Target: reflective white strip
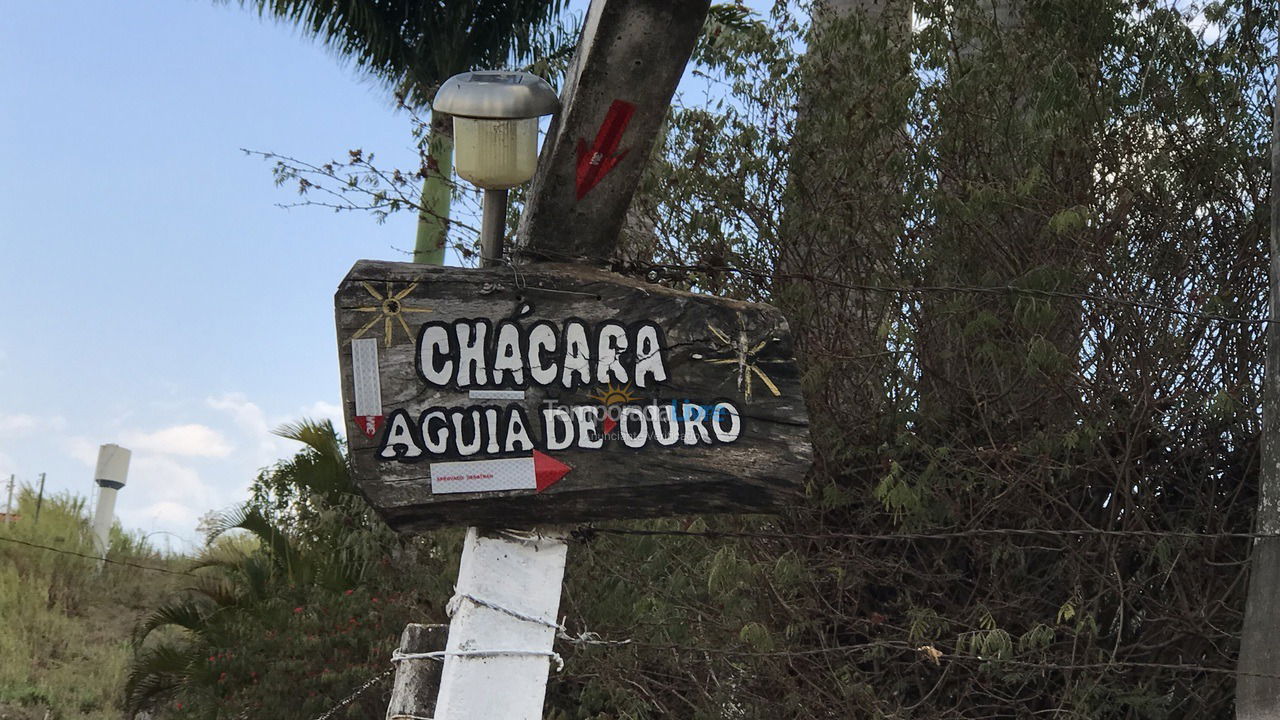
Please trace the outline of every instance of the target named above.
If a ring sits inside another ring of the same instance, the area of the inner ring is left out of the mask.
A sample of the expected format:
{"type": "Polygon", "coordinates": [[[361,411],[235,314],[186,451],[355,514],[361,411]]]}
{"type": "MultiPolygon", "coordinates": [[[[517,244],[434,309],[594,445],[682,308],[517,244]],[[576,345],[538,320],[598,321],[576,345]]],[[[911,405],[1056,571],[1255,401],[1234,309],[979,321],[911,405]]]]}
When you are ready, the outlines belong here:
{"type": "Polygon", "coordinates": [[[496,400],[525,400],[525,390],[471,390],[469,393],[469,399],[485,400],[483,399],[496,400]]]}
{"type": "Polygon", "coordinates": [[[530,456],[518,458],[432,463],[430,467],[431,475],[432,494],[472,492],[489,492],[520,489],[533,490],[537,488],[534,458],[530,456]]]}
{"type": "Polygon", "coordinates": [[[378,340],[374,338],[353,339],[351,343],[355,409],[355,416],[383,416],[378,359],[378,340]]]}

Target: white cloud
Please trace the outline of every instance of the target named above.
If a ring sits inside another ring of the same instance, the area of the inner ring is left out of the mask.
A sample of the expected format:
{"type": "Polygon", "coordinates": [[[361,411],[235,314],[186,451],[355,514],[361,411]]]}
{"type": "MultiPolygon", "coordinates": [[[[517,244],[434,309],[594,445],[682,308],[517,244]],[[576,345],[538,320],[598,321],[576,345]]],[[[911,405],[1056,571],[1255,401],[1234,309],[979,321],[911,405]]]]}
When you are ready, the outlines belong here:
{"type": "Polygon", "coordinates": [[[137,497],[140,502],[153,502],[161,500],[180,501],[202,506],[212,501],[210,489],[202,480],[197,471],[168,457],[148,454],[139,454],[132,459],[127,487],[122,493],[128,492],[131,498],[137,497]]]}
{"type": "Polygon", "coordinates": [[[36,431],[60,431],[65,429],[66,423],[65,419],[59,416],[43,417],[27,414],[14,414],[10,415],[0,415],[0,433],[11,435],[36,431]]]}
{"type": "Polygon", "coordinates": [[[120,490],[116,512],[124,527],[143,532],[172,532],[189,541],[197,536],[195,530],[200,516],[212,509],[221,509],[244,500],[247,481],[220,461],[216,475],[223,480],[207,480],[195,469],[167,456],[142,453],[135,456],[126,486],[120,490]]]}
{"type": "Polygon", "coordinates": [[[269,432],[270,431],[265,414],[260,407],[250,401],[241,393],[227,393],[217,397],[210,397],[206,401],[210,408],[230,413],[240,427],[256,433],[269,432]]]}
{"type": "Polygon", "coordinates": [[[209,407],[228,413],[234,421],[238,429],[250,439],[256,449],[251,460],[257,468],[270,465],[290,452],[287,443],[271,432],[278,423],[270,422],[262,408],[250,401],[241,393],[228,393],[220,396],[208,398],[206,402],[209,407]]]}
{"type": "Polygon", "coordinates": [[[303,410],[300,416],[319,421],[326,419],[330,420],[337,431],[340,435],[345,434],[345,424],[341,407],[335,404],[323,401],[317,401],[303,410]]]}
{"type": "MultiPolygon", "coordinates": [[[[145,532],[168,532],[173,533],[184,539],[185,543],[191,543],[200,513],[190,505],[172,501],[161,501],[131,508],[120,508],[117,515],[125,528],[145,532]]],[[[154,537],[148,537],[149,542],[154,546],[163,546],[164,542],[154,537]]]]}
{"type": "Polygon", "coordinates": [[[17,469],[15,462],[7,455],[3,452],[0,452],[0,487],[6,487],[10,474],[17,474],[17,469]]]}
{"type": "Polygon", "coordinates": [[[64,443],[68,454],[83,465],[91,468],[96,467],[97,457],[100,444],[81,436],[67,437],[64,443]]]}
{"type": "Polygon", "coordinates": [[[122,438],[122,444],[136,451],[150,452],[169,455],[195,457],[225,457],[231,454],[233,447],[219,432],[207,426],[198,424],[183,424],[169,427],[149,433],[135,432],[125,433],[122,438]]]}

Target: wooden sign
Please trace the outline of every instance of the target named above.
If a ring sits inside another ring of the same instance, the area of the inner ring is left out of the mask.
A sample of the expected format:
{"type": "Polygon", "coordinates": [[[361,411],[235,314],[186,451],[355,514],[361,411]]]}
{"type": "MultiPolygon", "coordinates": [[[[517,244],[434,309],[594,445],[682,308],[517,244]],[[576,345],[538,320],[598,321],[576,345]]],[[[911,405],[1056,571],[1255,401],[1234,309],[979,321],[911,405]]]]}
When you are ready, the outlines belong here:
{"type": "Polygon", "coordinates": [[[446,525],[509,527],[708,512],[759,512],[795,501],[811,455],[806,416],[786,320],[772,307],[681,292],[580,266],[552,265],[477,270],[361,260],[344,279],[335,297],[342,387],[353,471],[359,488],[394,529],[411,532],[446,525]]]}

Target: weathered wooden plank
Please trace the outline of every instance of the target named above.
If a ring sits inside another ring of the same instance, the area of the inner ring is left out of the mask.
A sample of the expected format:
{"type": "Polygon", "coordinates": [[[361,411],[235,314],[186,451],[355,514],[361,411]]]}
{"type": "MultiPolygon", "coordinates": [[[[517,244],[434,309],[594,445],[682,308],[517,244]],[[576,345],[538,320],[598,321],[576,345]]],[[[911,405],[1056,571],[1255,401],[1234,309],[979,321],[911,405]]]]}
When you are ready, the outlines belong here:
{"type": "Polygon", "coordinates": [[[524,253],[550,261],[584,260],[598,262],[608,260],[683,71],[695,46],[710,4],[709,0],[594,0],[590,6],[574,62],[561,95],[563,106],[547,136],[517,234],[524,253]]]}
{"type": "MultiPolygon", "coordinates": [[[[431,717],[440,683],[442,662],[439,658],[423,657],[406,657],[397,661],[391,698],[389,702],[385,720],[409,720],[431,717]]],[[[410,656],[442,651],[446,643],[448,626],[408,623],[402,633],[399,649],[399,654],[410,656]]]]}
{"type": "Polygon", "coordinates": [[[510,526],[694,513],[766,511],[795,500],[810,459],[807,422],[785,319],[772,307],[685,293],[579,266],[553,265],[477,270],[362,261],[352,269],[335,296],[344,403],[354,472],[361,489],[392,526],[408,532],[444,525],[510,526]],[[560,479],[551,479],[558,462],[573,468],[560,479]],[[472,354],[462,346],[484,331],[472,354]],[[370,399],[376,376],[377,401],[370,399]]]}

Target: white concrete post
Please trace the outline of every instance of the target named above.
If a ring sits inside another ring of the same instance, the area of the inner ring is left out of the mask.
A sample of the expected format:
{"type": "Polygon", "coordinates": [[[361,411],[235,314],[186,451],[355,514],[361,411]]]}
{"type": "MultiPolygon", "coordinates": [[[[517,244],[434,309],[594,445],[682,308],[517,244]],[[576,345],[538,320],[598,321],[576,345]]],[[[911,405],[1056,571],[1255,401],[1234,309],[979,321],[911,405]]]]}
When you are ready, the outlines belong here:
{"type": "Polygon", "coordinates": [[[454,598],[439,693],[435,710],[435,720],[541,720],[547,679],[552,661],[558,609],[568,546],[564,539],[536,533],[468,530],[466,536],[454,598]]]}
{"type": "Polygon", "coordinates": [[[105,558],[109,545],[109,533],[114,520],[114,507],[118,490],[124,486],[132,452],[115,444],[105,444],[100,446],[94,478],[99,487],[99,491],[93,523],[93,531],[96,548],[101,558],[105,558]]]}

